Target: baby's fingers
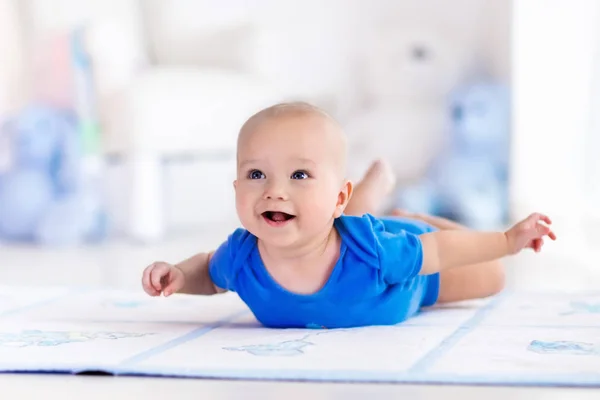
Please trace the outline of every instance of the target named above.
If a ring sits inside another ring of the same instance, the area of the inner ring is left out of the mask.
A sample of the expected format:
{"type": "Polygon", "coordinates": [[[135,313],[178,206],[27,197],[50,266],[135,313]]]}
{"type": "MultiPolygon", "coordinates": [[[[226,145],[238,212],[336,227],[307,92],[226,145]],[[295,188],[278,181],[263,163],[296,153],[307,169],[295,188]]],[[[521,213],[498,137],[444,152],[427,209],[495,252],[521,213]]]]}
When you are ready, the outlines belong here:
{"type": "Polygon", "coordinates": [[[154,289],[160,293],[163,288],[164,279],[167,278],[170,270],[170,265],[160,262],[162,263],[157,263],[153,264],[153,267],[150,272],[150,279],[151,285],[154,289]]]}
{"type": "Polygon", "coordinates": [[[550,218],[544,214],[538,213],[533,213],[535,214],[531,214],[529,218],[534,220],[536,222],[542,221],[546,223],[547,224],[552,224],[552,222],[550,218]]]}
{"type": "Polygon", "coordinates": [[[539,214],[539,217],[541,221],[546,222],[544,223],[551,225],[549,224],[553,224],[552,223],[551,219],[547,216],[543,214],[539,214]]]}
{"type": "Polygon", "coordinates": [[[161,293],[155,289],[152,284],[151,281],[150,277],[152,269],[154,268],[154,264],[151,265],[147,267],[146,267],[143,273],[142,278],[142,286],[146,293],[152,296],[157,296],[161,293]]]}
{"type": "Polygon", "coordinates": [[[551,232],[550,228],[547,226],[539,223],[537,224],[536,225],[536,232],[538,237],[542,237],[550,234],[551,232]]]}
{"type": "Polygon", "coordinates": [[[544,242],[543,238],[538,238],[540,239],[535,239],[533,242],[533,246],[532,246],[535,252],[540,252],[542,248],[544,242]]]}
{"type": "Polygon", "coordinates": [[[152,285],[157,292],[161,292],[163,288],[167,283],[166,278],[168,274],[168,269],[166,267],[162,268],[153,270],[151,274],[151,279],[152,285]]]}
{"type": "Polygon", "coordinates": [[[181,285],[179,285],[179,282],[173,281],[167,285],[164,289],[163,293],[165,297],[167,297],[178,291],[179,291],[181,285]]]}
{"type": "Polygon", "coordinates": [[[556,236],[555,234],[548,226],[538,223],[536,228],[538,233],[541,237],[546,236],[553,240],[556,240],[556,236]]]}

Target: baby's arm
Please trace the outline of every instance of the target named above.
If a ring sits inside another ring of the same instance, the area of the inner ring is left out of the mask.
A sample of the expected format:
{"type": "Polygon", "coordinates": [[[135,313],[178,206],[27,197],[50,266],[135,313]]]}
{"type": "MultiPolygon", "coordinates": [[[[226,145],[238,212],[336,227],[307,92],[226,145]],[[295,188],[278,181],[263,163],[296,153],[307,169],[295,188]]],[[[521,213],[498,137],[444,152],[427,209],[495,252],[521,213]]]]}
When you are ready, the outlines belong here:
{"type": "Polygon", "coordinates": [[[209,253],[200,253],[189,258],[176,265],[172,265],[165,262],[156,262],[145,268],[142,277],[142,285],[147,294],[154,296],[162,295],[169,296],[174,293],[181,293],[201,295],[211,295],[225,291],[216,286],[211,279],[209,272],[209,264],[214,252],[209,253]]]}
{"type": "Polygon", "coordinates": [[[207,253],[199,253],[175,265],[184,275],[184,284],[179,293],[207,295],[225,292],[225,290],[218,287],[213,283],[209,273],[209,263],[214,253],[214,251],[207,253]]]}
{"type": "Polygon", "coordinates": [[[548,217],[538,214],[532,214],[531,216],[517,224],[506,232],[478,232],[466,230],[444,230],[420,235],[422,245],[423,259],[420,274],[425,275],[432,274],[456,267],[487,262],[517,253],[524,248],[532,248],[536,251],[540,250],[543,243],[543,237],[548,236],[555,241],[556,237],[548,227],[539,222],[551,223],[548,217]]]}
{"type": "Polygon", "coordinates": [[[463,230],[444,230],[424,234],[420,236],[422,244],[423,260],[420,274],[424,275],[433,274],[450,268],[472,264],[476,264],[485,262],[495,260],[508,255],[508,241],[506,236],[503,232],[485,233],[463,230]]]}

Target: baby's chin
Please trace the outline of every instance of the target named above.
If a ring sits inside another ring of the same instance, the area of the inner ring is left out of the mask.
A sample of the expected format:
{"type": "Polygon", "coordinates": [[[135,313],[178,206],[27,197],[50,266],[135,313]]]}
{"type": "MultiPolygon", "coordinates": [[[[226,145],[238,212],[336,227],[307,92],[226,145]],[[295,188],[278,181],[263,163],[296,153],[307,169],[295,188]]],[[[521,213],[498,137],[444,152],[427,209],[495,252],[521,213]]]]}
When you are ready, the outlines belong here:
{"type": "Polygon", "coordinates": [[[287,231],[288,232],[280,231],[272,231],[265,229],[259,229],[254,232],[250,231],[260,241],[266,246],[280,248],[294,248],[300,246],[308,239],[298,231],[293,232],[287,231]]]}

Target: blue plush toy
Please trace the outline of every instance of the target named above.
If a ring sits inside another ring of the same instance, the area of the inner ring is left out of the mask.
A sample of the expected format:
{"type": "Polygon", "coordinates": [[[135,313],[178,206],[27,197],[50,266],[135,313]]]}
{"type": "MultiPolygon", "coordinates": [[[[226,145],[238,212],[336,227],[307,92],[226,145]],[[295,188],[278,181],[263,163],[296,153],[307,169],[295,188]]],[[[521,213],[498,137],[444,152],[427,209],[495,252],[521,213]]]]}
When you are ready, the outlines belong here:
{"type": "Polygon", "coordinates": [[[80,142],[76,118],[71,112],[44,105],[32,105],[23,110],[20,114],[6,123],[0,131],[0,135],[8,135],[12,146],[12,164],[8,171],[0,174],[0,240],[36,242],[46,244],[72,244],[102,238],[105,233],[105,219],[100,207],[100,200],[97,193],[89,190],[81,178],[81,169],[79,163],[81,159],[80,142]]]}
{"type": "Polygon", "coordinates": [[[510,102],[508,90],[504,85],[488,82],[480,82],[458,88],[452,95],[450,103],[451,117],[451,129],[447,146],[435,160],[424,179],[414,186],[402,188],[398,191],[397,206],[413,212],[427,213],[446,217],[462,223],[474,229],[496,229],[504,224],[507,219],[508,199],[507,187],[509,146],[510,102]]]}

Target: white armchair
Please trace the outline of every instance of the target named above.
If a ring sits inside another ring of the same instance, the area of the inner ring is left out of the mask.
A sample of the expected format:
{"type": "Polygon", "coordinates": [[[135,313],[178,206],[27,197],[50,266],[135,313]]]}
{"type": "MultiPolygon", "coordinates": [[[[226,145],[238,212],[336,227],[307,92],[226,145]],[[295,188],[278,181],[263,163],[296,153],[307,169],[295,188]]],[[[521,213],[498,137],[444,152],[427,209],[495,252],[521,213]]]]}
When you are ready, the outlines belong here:
{"type": "Polygon", "coordinates": [[[161,237],[167,225],[165,218],[165,202],[168,198],[197,197],[199,201],[186,210],[192,220],[202,214],[202,223],[218,223],[222,218],[230,221],[234,216],[232,182],[234,178],[235,145],[237,133],[244,120],[257,110],[278,99],[273,90],[251,76],[233,72],[197,67],[171,67],[158,65],[146,69],[133,79],[130,84],[105,107],[103,121],[107,152],[123,156],[129,168],[129,214],[128,233],[137,239],[153,239],[161,237]],[[175,174],[169,180],[161,166],[166,159],[189,159],[193,161],[189,168],[197,168],[196,174],[189,170],[186,178],[175,174]]]}
{"type": "Polygon", "coordinates": [[[53,31],[63,31],[84,23],[88,29],[87,46],[91,56],[104,151],[110,159],[123,161],[108,167],[108,191],[111,213],[119,231],[124,231],[134,238],[144,241],[161,239],[168,226],[178,222],[193,221],[198,225],[237,221],[234,210],[232,182],[234,177],[235,143],[238,130],[245,119],[260,108],[284,98],[253,69],[260,31],[229,12],[227,19],[203,16],[213,25],[191,24],[195,32],[183,31],[182,14],[198,12],[188,7],[201,7],[203,2],[143,0],[26,0],[21,5],[29,38],[44,37],[53,31]],[[193,160],[184,167],[181,162],[165,166],[165,160],[193,160]]]}

